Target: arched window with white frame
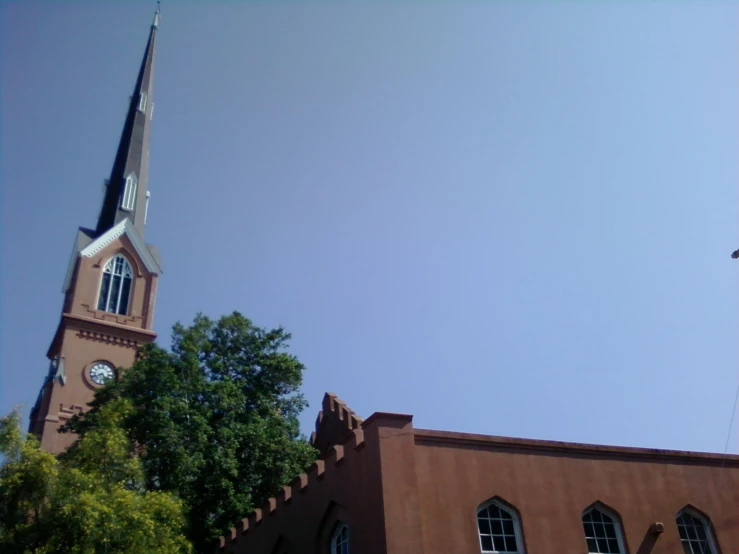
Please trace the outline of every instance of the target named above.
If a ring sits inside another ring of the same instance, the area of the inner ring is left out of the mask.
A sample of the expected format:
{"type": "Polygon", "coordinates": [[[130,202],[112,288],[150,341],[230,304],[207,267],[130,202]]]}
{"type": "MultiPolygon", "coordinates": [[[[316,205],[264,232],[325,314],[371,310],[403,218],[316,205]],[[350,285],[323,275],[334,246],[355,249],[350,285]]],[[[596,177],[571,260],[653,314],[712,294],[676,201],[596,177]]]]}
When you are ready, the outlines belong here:
{"type": "Polygon", "coordinates": [[[132,283],[132,269],[130,264],[124,256],[119,254],[111,258],[106,264],[103,271],[100,287],[97,309],[116,314],[126,315],[128,311],[128,307],[132,283]]]}
{"type": "Polygon", "coordinates": [[[330,554],[349,554],[349,529],[347,525],[343,524],[339,524],[332,535],[330,543],[330,554]]]}
{"type": "Polygon", "coordinates": [[[477,521],[481,552],[486,553],[517,554],[524,554],[524,547],[522,538],[520,518],[512,507],[497,499],[491,499],[477,508],[477,521]]]}
{"type": "Polygon", "coordinates": [[[623,532],[621,526],[620,519],[617,514],[599,503],[598,502],[584,511],[582,517],[582,521],[589,554],[626,554],[625,542],[623,538],[623,532]]]}
{"type": "Polygon", "coordinates": [[[124,187],[121,197],[121,209],[128,211],[132,211],[135,207],[137,190],[137,179],[135,174],[131,173],[125,180],[124,187]]]}
{"type": "Polygon", "coordinates": [[[676,521],[683,550],[685,554],[718,554],[718,552],[712,531],[710,521],[706,517],[690,507],[686,507],[677,514],[676,521]]]}

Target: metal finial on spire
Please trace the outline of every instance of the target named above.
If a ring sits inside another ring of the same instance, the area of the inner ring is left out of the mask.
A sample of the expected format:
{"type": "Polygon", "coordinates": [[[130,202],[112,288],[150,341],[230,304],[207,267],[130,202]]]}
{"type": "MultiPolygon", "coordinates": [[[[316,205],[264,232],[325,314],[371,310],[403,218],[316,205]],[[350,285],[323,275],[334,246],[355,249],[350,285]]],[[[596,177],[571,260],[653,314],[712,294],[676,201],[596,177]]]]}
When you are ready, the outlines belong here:
{"type": "Polygon", "coordinates": [[[157,0],[157,7],[156,11],[154,15],[154,19],[151,27],[158,28],[160,13],[160,0],[157,0]]]}

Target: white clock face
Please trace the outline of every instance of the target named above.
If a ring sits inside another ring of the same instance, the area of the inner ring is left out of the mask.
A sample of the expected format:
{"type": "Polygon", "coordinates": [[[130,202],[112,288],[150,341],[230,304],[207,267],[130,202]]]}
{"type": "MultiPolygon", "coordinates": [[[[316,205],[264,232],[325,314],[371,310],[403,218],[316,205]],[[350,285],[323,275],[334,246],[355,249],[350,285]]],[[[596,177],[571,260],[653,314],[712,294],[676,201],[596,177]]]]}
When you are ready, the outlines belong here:
{"type": "Polygon", "coordinates": [[[89,371],[90,377],[95,384],[102,385],[106,383],[111,380],[114,376],[114,371],[112,367],[106,363],[98,362],[91,367],[89,371]]]}

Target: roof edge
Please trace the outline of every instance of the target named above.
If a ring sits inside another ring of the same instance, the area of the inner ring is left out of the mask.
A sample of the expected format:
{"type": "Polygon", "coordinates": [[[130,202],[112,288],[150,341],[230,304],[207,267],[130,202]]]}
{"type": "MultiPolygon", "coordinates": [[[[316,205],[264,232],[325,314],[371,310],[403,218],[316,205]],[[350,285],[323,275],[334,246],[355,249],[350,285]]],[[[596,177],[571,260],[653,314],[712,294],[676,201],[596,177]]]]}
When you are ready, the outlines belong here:
{"type": "Polygon", "coordinates": [[[534,439],[529,439],[422,429],[414,429],[414,434],[417,442],[456,444],[462,446],[486,447],[498,450],[527,450],[533,452],[566,454],[586,456],[632,458],[648,461],[663,461],[701,463],[710,465],[719,464],[732,467],[739,467],[739,455],[659,449],[590,444],[534,439]]]}
{"type": "MultiPolygon", "coordinates": [[[[94,236],[94,231],[83,227],[78,227],[70,257],[61,292],[64,294],[68,291],[73,277],[75,266],[81,250],[89,244],[89,242],[82,247],[80,243],[80,235],[84,235],[89,237],[94,236]]],[[[91,239],[90,242],[94,242],[95,239],[91,239]]]]}
{"type": "Polygon", "coordinates": [[[83,249],[81,250],[80,255],[84,257],[92,257],[106,246],[121,236],[126,235],[129,239],[149,272],[158,275],[162,273],[162,269],[128,217],[118,224],[108,230],[83,249]]]}

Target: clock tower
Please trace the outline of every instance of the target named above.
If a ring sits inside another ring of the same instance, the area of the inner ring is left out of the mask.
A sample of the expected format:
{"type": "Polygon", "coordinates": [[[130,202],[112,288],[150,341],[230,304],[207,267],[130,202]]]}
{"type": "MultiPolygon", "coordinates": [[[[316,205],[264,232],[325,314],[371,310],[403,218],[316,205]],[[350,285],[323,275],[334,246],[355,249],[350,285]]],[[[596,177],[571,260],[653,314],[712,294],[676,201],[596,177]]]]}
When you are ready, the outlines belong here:
{"type": "Polygon", "coordinates": [[[29,431],[40,436],[42,449],[56,454],[64,451],[75,439],[74,435],[58,433],[58,428],[74,414],[85,410],[96,390],[134,362],[138,347],[153,341],[157,336],[152,330],[158,277],[163,272],[156,247],[143,241],[150,195],[147,186],[150,130],[153,106],[152,102],[155,43],[159,20],[158,9],[154,17],[144,55],[130,102],[110,177],[106,180],[104,198],[95,228],[78,228],[63,286],[64,300],[59,324],[46,354],[51,363],[30,418],[29,431]]]}

